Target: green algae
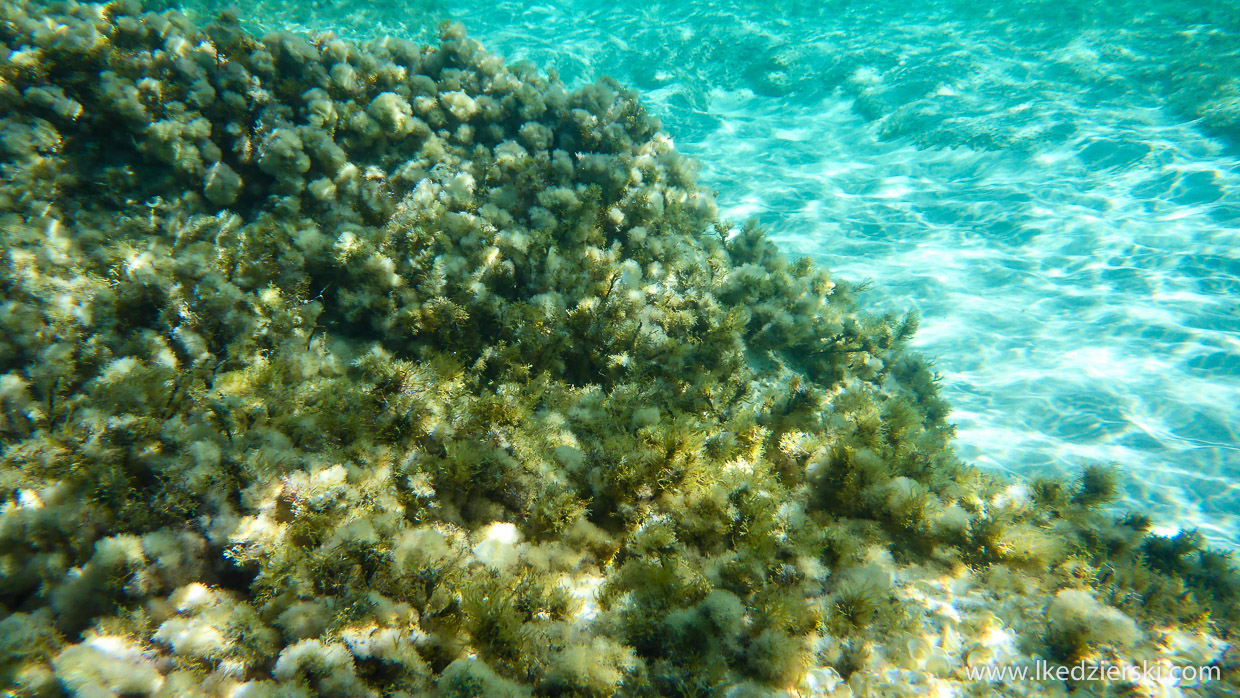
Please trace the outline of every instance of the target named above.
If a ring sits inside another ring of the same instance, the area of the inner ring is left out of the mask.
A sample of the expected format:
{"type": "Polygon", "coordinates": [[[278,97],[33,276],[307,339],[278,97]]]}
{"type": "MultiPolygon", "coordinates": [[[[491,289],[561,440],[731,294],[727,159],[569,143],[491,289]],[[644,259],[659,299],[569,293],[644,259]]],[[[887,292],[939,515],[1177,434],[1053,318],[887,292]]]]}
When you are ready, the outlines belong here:
{"type": "Polygon", "coordinates": [[[389,39],[358,47],[328,35],[248,37],[227,14],[201,31],[176,13],[138,14],[136,4],[5,3],[0,28],[3,155],[0,206],[6,271],[0,283],[0,502],[0,600],[18,643],[0,646],[0,679],[21,696],[92,690],[101,695],[226,695],[241,685],[258,695],[705,695],[736,687],[761,694],[793,685],[809,666],[836,664],[844,675],[868,670],[873,645],[907,637],[917,622],[895,595],[895,570],[913,564],[979,571],[1043,590],[1053,608],[1056,590],[1094,586],[1107,606],[1074,603],[1047,626],[1042,642],[1060,658],[1082,657],[1115,639],[1087,629],[1091,613],[1232,635],[1239,591],[1234,565],[1190,536],[1161,539],[1099,507],[1114,490],[1114,471],[1088,468],[1079,483],[1037,482],[1026,494],[959,461],[932,366],[907,349],[917,317],[869,316],[825,270],[782,256],[757,225],[728,225],[635,95],[607,81],[572,91],[530,69],[505,66],[452,25],[434,48],[389,39]]]}

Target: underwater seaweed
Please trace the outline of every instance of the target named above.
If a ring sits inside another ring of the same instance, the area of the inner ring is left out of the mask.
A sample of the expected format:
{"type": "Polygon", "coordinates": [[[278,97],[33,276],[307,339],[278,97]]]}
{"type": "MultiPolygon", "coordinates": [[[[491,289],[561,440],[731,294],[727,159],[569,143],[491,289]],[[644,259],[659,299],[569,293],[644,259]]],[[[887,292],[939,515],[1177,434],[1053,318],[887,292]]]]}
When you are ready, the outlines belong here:
{"type": "MultiPolygon", "coordinates": [[[[1160,539],[1098,507],[1114,491],[1113,472],[1087,469],[1079,484],[1024,486],[983,475],[957,459],[932,367],[907,348],[917,317],[866,314],[847,285],[808,261],[785,259],[757,224],[730,225],[637,96],[607,79],[573,90],[525,65],[506,65],[454,25],[442,26],[437,47],[388,38],[360,46],[327,34],[250,36],[229,12],[200,29],[178,12],[146,12],[132,0],[101,5],[20,1],[0,4],[0,227],[0,431],[0,683],[17,695],[530,695],[768,694],[798,686],[819,667],[837,666],[860,688],[881,675],[882,645],[906,646],[912,633],[939,633],[940,653],[918,652],[915,670],[946,680],[990,649],[950,642],[926,590],[976,585],[1031,618],[1049,608],[1052,624],[1024,634],[1063,657],[1117,645],[1158,657],[1144,629],[1170,625],[1209,637],[1230,637],[1236,618],[1235,567],[1192,540],[1160,539]],[[1101,602],[1078,588],[1093,582],[1111,594],[1101,602]],[[1085,632],[1099,616],[1118,632],[1085,632]]],[[[999,618],[974,616],[950,632],[992,638],[999,618]]]]}

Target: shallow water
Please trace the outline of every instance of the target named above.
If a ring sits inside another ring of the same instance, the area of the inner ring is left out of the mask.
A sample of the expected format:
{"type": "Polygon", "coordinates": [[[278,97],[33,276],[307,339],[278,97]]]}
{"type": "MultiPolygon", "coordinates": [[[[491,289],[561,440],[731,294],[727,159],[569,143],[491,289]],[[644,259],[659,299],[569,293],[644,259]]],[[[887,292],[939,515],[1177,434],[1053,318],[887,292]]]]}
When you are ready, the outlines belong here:
{"type": "Polygon", "coordinates": [[[1114,462],[1127,474],[1124,504],[1151,514],[1169,529],[1197,527],[1217,546],[1240,547],[1240,180],[1239,115],[1240,13],[1224,4],[1120,3],[1088,9],[1052,2],[996,4],[872,2],[488,3],[469,1],[440,4],[259,3],[251,17],[260,28],[329,29],[355,39],[386,33],[428,38],[436,21],[457,18],[493,52],[555,68],[572,84],[607,74],[638,90],[683,151],[702,160],[701,181],[716,191],[725,216],[761,219],[786,250],[820,259],[840,278],[872,281],[867,301],[883,309],[919,308],[924,319],[916,346],[936,360],[958,429],[958,451],[983,468],[1025,475],[1072,472],[1087,463],[1114,462]]]}

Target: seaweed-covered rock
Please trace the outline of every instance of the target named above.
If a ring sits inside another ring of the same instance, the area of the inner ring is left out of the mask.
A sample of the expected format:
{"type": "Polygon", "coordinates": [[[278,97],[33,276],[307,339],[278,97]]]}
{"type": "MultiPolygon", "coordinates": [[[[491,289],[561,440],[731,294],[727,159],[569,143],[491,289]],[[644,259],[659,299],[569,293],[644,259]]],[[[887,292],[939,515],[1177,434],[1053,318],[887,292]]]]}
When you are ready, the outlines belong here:
{"type": "MultiPolygon", "coordinates": [[[[917,319],[867,316],[825,271],[784,258],[757,228],[718,221],[713,201],[635,96],[608,80],[571,91],[525,65],[508,66],[450,25],[435,48],[389,39],[358,47],[329,35],[249,37],[229,14],[200,30],[178,13],[141,13],[132,0],[103,5],[22,2],[0,4],[0,255],[0,604],[5,609],[0,678],[22,695],[53,694],[57,687],[97,695],[530,695],[762,693],[839,676],[862,686],[883,676],[877,644],[899,646],[939,622],[926,594],[945,575],[957,591],[976,573],[989,594],[1063,606],[1058,590],[1092,580],[1109,615],[1225,634],[1235,620],[1236,576],[1228,562],[1192,546],[1169,546],[1094,509],[1109,491],[1100,475],[1032,488],[990,480],[957,460],[932,368],[905,348],[917,319]]],[[[909,655],[918,671],[948,674],[970,647],[944,640],[909,655]]],[[[990,619],[972,618],[958,630],[996,638],[990,619]]]]}

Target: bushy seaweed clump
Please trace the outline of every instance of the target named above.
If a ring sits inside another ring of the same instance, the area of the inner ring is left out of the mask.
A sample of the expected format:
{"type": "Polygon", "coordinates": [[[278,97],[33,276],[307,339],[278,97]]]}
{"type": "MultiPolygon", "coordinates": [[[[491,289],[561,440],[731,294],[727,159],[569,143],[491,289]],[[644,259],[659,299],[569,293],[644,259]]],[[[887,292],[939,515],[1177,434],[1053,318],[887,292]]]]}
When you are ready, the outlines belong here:
{"type": "MultiPolygon", "coordinates": [[[[525,65],[508,66],[450,25],[435,48],[390,39],[358,47],[328,35],[248,37],[228,14],[200,31],[177,13],[144,14],[129,0],[106,5],[17,2],[0,4],[0,222],[4,272],[0,279],[0,605],[0,682],[21,695],[242,695],[281,695],[697,695],[742,685],[759,692],[793,684],[813,664],[863,672],[873,644],[909,631],[915,621],[895,596],[897,564],[1019,568],[1057,587],[1102,583],[1122,610],[1144,620],[1143,604],[1159,600],[1159,622],[1212,623],[1224,633],[1235,619],[1233,568],[1194,545],[1169,543],[1093,510],[1114,489],[1100,470],[1076,487],[1043,482],[1022,496],[957,462],[932,370],[905,349],[916,319],[866,316],[822,269],[783,258],[755,227],[723,224],[692,170],[633,96],[608,81],[569,91],[525,65]]],[[[1069,633],[1086,602],[1070,594],[1060,603],[1069,633]]]]}

